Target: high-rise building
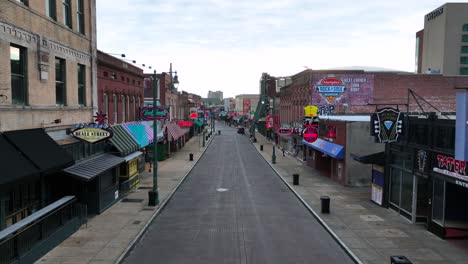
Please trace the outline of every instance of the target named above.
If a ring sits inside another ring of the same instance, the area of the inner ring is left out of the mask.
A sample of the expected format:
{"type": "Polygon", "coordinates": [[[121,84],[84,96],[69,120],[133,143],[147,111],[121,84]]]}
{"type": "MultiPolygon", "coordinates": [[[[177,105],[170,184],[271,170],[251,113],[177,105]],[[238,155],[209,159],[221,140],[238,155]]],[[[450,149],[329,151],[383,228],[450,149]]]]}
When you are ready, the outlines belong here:
{"type": "Polygon", "coordinates": [[[206,97],[210,99],[214,98],[218,99],[220,101],[224,100],[223,99],[223,92],[221,91],[209,91],[208,93],[208,97],[206,97]]]}
{"type": "Polygon", "coordinates": [[[416,33],[416,56],[415,64],[417,73],[427,73],[449,75],[468,75],[468,3],[446,3],[424,16],[424,29],[416,33]]]}

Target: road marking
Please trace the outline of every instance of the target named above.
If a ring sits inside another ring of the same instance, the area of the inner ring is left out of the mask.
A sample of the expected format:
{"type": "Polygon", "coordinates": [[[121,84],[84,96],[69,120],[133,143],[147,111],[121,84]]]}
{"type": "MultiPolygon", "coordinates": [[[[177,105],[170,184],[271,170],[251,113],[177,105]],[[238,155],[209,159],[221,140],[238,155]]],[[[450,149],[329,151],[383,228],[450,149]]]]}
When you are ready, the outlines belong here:
{"type": "Polygon", "coordinates": [[[217,188],[219,189],[215,189],[219,192],[225,192],[229,190],[230,189],[222,188],[217,188]]]}

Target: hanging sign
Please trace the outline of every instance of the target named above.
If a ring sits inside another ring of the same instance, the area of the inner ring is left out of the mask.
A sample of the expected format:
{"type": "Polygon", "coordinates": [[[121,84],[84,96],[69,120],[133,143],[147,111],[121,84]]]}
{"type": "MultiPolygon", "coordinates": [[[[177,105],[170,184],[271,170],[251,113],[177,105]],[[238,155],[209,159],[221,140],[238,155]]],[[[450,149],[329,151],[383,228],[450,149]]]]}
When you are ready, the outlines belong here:
{"type": "Polygon", "coordinates": [[[375,136],[376,142],[385,143],[397,142],[399,137],[403,132],[403,113],[393,108],[384,108],[379,110],[371,116],[371,134],[375,136]]]}
{"type": "Polygon", "coordinates": [[[305,107],[304,108],[305,116],[308,117],[313,117],[317,116],[318,108],[318,107],[313,105],[309,105],[305,107]]]}
{"type": "Polygon", "coordinates": [[[293,130],[292,128],[282,127],[284,128],[280,128],[277,130],[277,134],[280,136],[284,137],[291,136],[293,134],[293,130]]]}
{"type": "Polygon", "coordinates": [[[82,124],[75,125],[75,129],[71,132],[72,136],[80,140],[85,141],[92,144],[111,138],[113,136],[113,132],[109,129],[109,125],[104,121],[107,119],[105,114],[101,112],[96,112],[95,119],[96,123],[82,124]]]}
{"type": "Polygon", "coordinates": [[[190,117],[189,115],[190,119],[197,119],[198,117],[198,113],[197,112],[194,112],[190,113],[190,117]]]}
{"type": "Polygon", "coordinates": [[[166,108],[159,106],[154,107],[148,106],[150,107],[142,107],[140,111],[140,116],[143,120],[148,121],[153,121],[155,116],[156,120],[164,120],[168,118],[169,118],[169,112],[166,108]]]}
{"type": "Polygon", "coordinates": [[[318,138],[318,128],[315,126],[308,126],[304,129],[303,134],[303,139],[307,142],[311,143],[315,142],[318,138]]]}

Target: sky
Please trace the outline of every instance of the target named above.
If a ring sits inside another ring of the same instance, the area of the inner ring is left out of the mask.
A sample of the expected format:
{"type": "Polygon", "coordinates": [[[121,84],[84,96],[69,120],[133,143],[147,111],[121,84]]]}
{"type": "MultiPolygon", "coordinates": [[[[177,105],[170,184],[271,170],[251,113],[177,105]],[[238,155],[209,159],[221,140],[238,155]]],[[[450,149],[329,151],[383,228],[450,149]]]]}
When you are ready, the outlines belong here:
{"type": "Polygon", "coordinates": [[[424,28],[424,16],[444,4],[444,1],[428,0],[395,0],[391,1],[373,0],[217,0],[97,0],[97,48],[107,53],[126,54],[126,59],[136,60],[138,64],[145,64],[144,72],[168,72],[170,63],[179,76],[179,89],[206,97],[209,90],[224,92],[224,98],[242,94],[259,93],[259,83],[262,73],[266,72],[273,76],[289,76],[307,69],[325,69],[350,66],[361,66],[378,67],[413,72],[415,68],[415,33],[424,28]]]}

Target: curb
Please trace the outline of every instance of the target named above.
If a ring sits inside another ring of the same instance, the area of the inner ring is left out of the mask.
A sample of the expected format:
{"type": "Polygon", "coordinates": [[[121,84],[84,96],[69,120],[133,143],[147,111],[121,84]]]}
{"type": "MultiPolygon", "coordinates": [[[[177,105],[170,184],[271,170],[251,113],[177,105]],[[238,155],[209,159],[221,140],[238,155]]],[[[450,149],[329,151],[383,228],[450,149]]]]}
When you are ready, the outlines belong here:
{"type": "Polygon", "coordinates": [[[160,205],[137,235],[130,243],[120,255],[114,263],[122,263],[123,261],[129,254],[135,246],[141,239],[146,232],[150,225],[154,220],[161,212],[165,207],[166,205],[171,199],[175,193],[179,188],[199,161],[203,156],[211,143],[215,137],[211,137],[207,143],[205,148],[198,159],[194,162],[192,166],[189,170],[177,185],[160,205]]]}
{"type": "Polygon", "coordinates": [[[345,252],[355,263],[360,264],[364,264],[345,244],[333,231],[325,222],[308,204],[293,188],[273,166],[262,154],[252,141],[252,144],[256,150],[269,166],[273,169],[276,174],[293,193],[306,208],[316,219],[325,229],[339,245],[345,252]]]}

